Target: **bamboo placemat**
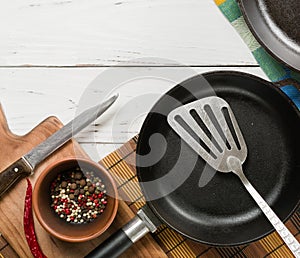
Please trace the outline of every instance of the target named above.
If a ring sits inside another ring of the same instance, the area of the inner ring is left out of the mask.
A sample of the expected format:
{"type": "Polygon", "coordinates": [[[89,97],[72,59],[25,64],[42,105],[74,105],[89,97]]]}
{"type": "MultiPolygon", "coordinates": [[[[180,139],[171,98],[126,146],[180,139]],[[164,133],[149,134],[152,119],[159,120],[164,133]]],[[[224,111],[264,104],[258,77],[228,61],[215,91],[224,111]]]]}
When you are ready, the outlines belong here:
{"type": "MultiPolygon", "coordinates": [[[[290,252],[277,233],[275,232],[260,240],[248,245],[226,248],[216,248],[194,242],[189,240],[165,226],[161,226],[153,236],[154,240],[159,244],[168,257],[180,258],[187,257],[222,257],[226,258],[233,257],[285,257],[283,258],[293,257],[290,252]]],[[[121,196],[126,197],[125,200],[131,200],[126,203],[135,212],[145,204],[145,200],[138,185],[138,180],[136,176],[136,171],[133,165],[135,161],[135,153],[137,141],[137,137],[135,137],[120,148],[103,159],[101,162],[111,173],[114,177],[118,185],[118,188],[121,196]]],[[[296,237],[299,242],[300,238],[300,210],[298,210],[286,224],[287,226],[296,237]]]]}

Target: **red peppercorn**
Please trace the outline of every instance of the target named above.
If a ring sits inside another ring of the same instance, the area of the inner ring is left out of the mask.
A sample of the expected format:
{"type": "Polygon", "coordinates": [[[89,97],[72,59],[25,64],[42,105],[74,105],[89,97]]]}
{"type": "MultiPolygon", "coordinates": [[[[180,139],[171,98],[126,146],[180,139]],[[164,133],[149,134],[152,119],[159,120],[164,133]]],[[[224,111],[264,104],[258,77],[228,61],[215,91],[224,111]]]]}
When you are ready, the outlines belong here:
{"type": "Polygon", "coordinates": [[[98,177],[93,178],[93,176],[88,175],[89,181],[86,176],[82,175],[81,180],[78,175],[77,182],[73,179],[76,174],[78,169],[74,172],[70,172],[60,179],[54,180],[51,186],[51,195],[55,196],[52,200],[51,206],[55,211],[59,215],[69,222],[81,223],[81,217],[86,222],[91,221],[96,218],[102,213],[103,213],[107,203],[106,194],[104,191],[105,186],[99,186],[104,189],[101,189],[94,183],[99,181],[98,177]],[[85,217],[87,216],[82,217],[83,213],[88,213],[90,218],[85,217]],[[88,190],[84,190],[83,186],[87,185],[89,188],[88,190]],[[60,194],[58,192],[62,190],[64,187],[64,192],[60,194]],[[66,186],[65,187],[61,186],[63,181],[66,186]],[[72,214],[76,210],[76,215],[72,214]],[[75,190],[75,181],[77,187],[75,190]],[[95,211],[98,214],[94,214],[95,211]]]}

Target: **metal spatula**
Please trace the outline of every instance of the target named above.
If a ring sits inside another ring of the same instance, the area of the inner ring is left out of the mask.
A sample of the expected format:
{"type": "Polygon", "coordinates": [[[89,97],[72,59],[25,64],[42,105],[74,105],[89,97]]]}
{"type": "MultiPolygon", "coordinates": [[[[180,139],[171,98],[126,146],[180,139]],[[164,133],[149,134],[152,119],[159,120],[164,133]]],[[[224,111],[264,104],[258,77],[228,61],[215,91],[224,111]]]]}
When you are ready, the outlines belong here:
{"type": "Polygon", "coordinates": [[[242,169],[242,165],[246,159],[247,155],[247,147],[237,122],[229,105],[226,101],[218,97],[207,97],[179,107],[172,111],[168,116],[168,123],[181,138],[213,168],[218,171],[226,173],[231,172],[235,173],[240,179],[250,194],[268,219],[291,251],[296,257],[300,257],[300,245],[295,238],[251,184],[245,176],[242,169]]]}

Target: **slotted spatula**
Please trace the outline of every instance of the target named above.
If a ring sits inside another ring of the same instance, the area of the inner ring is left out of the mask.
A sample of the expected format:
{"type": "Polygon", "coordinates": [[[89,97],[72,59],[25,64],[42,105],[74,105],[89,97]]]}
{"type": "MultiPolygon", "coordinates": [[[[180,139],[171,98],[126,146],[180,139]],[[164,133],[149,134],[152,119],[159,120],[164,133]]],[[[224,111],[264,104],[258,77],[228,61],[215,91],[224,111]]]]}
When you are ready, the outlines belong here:
{"type": "Polygon", "coordinates": [[[226,173],[231,172],[235,173],[240,179],[250,194],[268,219],[291,251],[296,257],[300,257],[300,245],[296,239],[277,216],[261,196],[250,183],[243,173],[242,165],[246,159],[247,155],[247,147],[240,129],[233,113],[228,103],[221,98],[213,96],[201,99],[179,107],[173,110],[168,116],[168,123],[179,136],[199,155],[213,168],[218,171],[226,173]]]}

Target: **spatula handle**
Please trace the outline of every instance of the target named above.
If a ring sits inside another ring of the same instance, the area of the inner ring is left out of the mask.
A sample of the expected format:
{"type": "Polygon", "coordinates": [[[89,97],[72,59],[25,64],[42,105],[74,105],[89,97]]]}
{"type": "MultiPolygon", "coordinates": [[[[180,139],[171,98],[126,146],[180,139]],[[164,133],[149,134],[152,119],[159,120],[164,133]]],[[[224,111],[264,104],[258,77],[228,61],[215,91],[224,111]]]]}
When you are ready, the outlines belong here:
{"type": "Polygon", "coordinates": [[[21,158],[12,164],[4,170],[5,171],[0,172],[0,197],[7,191],[17,182],[22,178],[23,178],[30,175],[32,171],[31,167],[29,166],[23,158],[21,158]]]}
{"type": "Polygon", "coordinates": [[[293,235],[286,227],[270,207],[266,202],[251,184],[248,180],[243,173],[238,173],[238,175],[246,188],[255,201],[259,206],[265,215],[271,223],[281,237],[295,257],[299,258],[300,256],[300,245],[296,238],[293,235]]]}

